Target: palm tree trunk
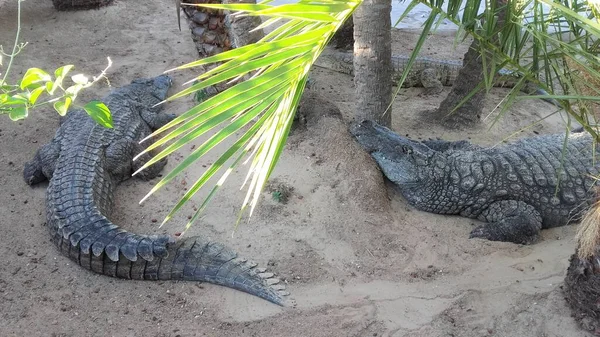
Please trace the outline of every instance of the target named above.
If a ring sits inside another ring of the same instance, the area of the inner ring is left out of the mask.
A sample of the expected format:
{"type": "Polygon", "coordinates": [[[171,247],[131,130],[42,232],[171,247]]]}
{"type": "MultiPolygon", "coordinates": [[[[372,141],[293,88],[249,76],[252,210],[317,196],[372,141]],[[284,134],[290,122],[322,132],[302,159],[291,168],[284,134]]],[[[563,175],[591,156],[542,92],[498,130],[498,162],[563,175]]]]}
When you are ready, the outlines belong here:
{"type": "MultiPolygon", "coordinates": [[[[229,35],[234,47],[235,48],[254,43],[264,37],[264,33],[262,29],[251,31],[260,25],[262,22],[260,16],[234,16],[228,15],[229,24],[230,24],[229,30],[229,35]]],[[[256,4],[257,0],[223,0],[223,4],[240,4],[245,3],[252,4],[256,4]]]]}
{"type": "Polygon", "coordinates": [[[111,0],[53,0],[53,4],[55,9],[62,11],[73,10],[80,10],[93,9],[108,5],[113,1],[111,0]]]}
{"type": "Polygon", "coordinates": [[[392,94],[391,76],[392,72],[391,59],[391,0],[365,0],[357,9],[354,14],[354,69],[357,100],[355,118],[359,121],[366,119],[374,120],[383,125],[391,126],[391,110],[384,114],[391,102],[392,94]]]}
{"type": "MultiPolygon", "coordinates": [[[[454,83],[450,92],[435,112],[435,121],[450,128],[456,129],[474,126],[480,122],[486,96],[485,90],[480,90],[455,110],[454,110],[465,97],[471,92],[477,88],[480,83],[484,80],[484,70],[478,41],[474,40],[468,50],[465,54],[462,67],[454,83]]],[[[491,60],[487,60],[487,64],[490,64],[491,60]]]]}
{"type": "MultiPolygon", "coordinates": [[[[576,252],[571,258],[565,281],[564,290],[565,298],[572,310],[572,316],[578,321],[582,328],[589,331],[593,331],[597,334],[600,333],[600,309],[599,305],[600,295],[600,274],[586,272],[584,265],[589,265],[589,262],[581,259],[576,252]]],[[[592,259],[597,259],[597,256],[593,256],[592,259]]]]}
{"type": "MultiPolygon", "coordinates": [[[[459,104],[465,98],[483,82],[484,78],[484,71],[490,74],[494,61],[488,54],[482,55],[480,51],[480,46],[477,40],[474,40],[468,50],[465,54],[463,62],[463,67],[460,71],[452,87],[451,91],[434,113],[436,122],[450,128],[457,129],[465,127],[471,127],[480,123],[486,96],[486,91],[481,89],[477,92],[467,101],[463,103],[460,107],[456,108],[459,104]],[[485,64],[489,65],[488,69],[484,69],[482,58],[487,57],[485,64]]],[[[502,9],[498,14],[497,27],[503,27],[506,17],[506,9],[502,9]]],[[[496,0],[496,6],[506,6],[507,0],[496,0]]],[[[498,41],[497,36],[493,36],[492,41],[498,41]]]]}

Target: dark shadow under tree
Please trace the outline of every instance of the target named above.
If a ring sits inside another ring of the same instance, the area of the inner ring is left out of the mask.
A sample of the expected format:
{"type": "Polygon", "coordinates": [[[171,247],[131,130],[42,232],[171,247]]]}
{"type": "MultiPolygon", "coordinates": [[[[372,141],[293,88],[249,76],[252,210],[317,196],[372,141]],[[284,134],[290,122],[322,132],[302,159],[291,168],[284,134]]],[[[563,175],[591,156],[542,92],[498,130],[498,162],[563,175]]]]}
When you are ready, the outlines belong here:
{"type": "Polygon", "coordinates": [[[352,50],[354,46],[354,30],[353,15],[349,19],[348,18],[336,33],[335,33],[330,42],[330,45],[337,49],[352,50]]]}

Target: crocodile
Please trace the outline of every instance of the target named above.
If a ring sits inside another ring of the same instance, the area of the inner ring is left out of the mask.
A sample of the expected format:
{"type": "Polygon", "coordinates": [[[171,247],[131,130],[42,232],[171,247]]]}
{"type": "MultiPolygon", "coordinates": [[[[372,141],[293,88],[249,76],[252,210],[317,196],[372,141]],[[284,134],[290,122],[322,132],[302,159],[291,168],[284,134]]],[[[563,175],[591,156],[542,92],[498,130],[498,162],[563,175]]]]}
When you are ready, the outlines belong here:
{"type": "MultiPolygon", "coordinates": [[[[417,87],[422,86],[427,88],[431,88],[445,86],[451,86],[454,82],[462,66],[462,61],[446,60],[440,60],[427,57],[418,57],[413,64],[412,68],[403,84],[403,87],[417,87]]],[[[314,64],[319,67],[324,68],[349,75],[354,75],[353,52],[349,51],[326,48],[317,59],[314,64]]],[[[392,55],[392,80],[395,84],[400,80],[403,72],[409,60],[409,56],[401,55],[392,55]]]]}
{"type": "MultiPolygon", "coordinates": [[[[256,263],[238,257],[236,253],[221,243],[210,241],[202,237],[179,237],[168,235],[145,235],[132,233],[116,225],[110,220],[115,188],[151,158],[149,153],[134,162],[133,157],[145,148],[138,142],[150,134],[152,130],[163,126],[176,116],[161,112],[162,105],[155,106],[164,100],[171,85],[171,78],[164,75],[148,79],[138,79],[123,87],[115,89],[102,99],[111,111],[114,127],[106,128],[97,124],[81,109],[73,109],[66,115],[53,139],[37,151],[33,159],[25,164],[23,175],[27,184],[32,185],[49,179],[46,195],[46,217],[52,240],[61,252],[84,268],[100,274],[125,279],[148,280],[174,280],[203,281],[243,291],[280,305],[285,305],[287,293],[274,274],[263,268],[258,268],[256,263]]],[[[166,164],[164,160],[140,172],[140,178],[147,180],[155,178],[166,164]]]]}
{"type": "Polygon", "coordinates": [[[592,136],[588,132],[574,131],[568,135],[562,134],[540,135],[493,147],[480,147],[465,140],[452,142],[438,139],[417,141],[398,135],[389,129],[371,121],[364,121],[350,128],[352,133],[365,150],[369,152],[387,178],[395,184],[408,203],[420,210],[441,214],[459,215],[480,220],[485,223],[471,230],[470,237],[526,244],[533,243],[539,238],[540,230],[564,225],[581,220],[582,215],[595,201],[596,178],[600,170],[600,162],[595,156],[592,136]]]}
{"type": "MultiPolygon", "coordinates": [[[[439,94],[442,90],[443,86],[452,86],[457,78],[460,70],[463,66],[463,62],[456,60],[444,60],[427,57],[417,57],[412,66],[402,86],[403,87],[424,87],[427,94],[439,94]]],[[[350,75],[354,75],[353,53],[349,51],[326,48],[317,59],[314,64],[319,67],[350,75]]],[[[494,82],[494,85],[500,87],[512,87],[516,85],[520,78],[517,72],[506,69],[500,69],[497,77],[494,82]]],[[[392,55],[392,74],[391,76],[393,83],[398,83],[402,76],[402,74],[408,63],[410,56],[402,55],[392,55]]],[[[528,94],[549,95],[546,91],[531,82],[527,82],[520,90],[528,94]]],[[[542,99],[556,106],[560,106],[558,102],[553,99],[547,98],[542,99]]]]}

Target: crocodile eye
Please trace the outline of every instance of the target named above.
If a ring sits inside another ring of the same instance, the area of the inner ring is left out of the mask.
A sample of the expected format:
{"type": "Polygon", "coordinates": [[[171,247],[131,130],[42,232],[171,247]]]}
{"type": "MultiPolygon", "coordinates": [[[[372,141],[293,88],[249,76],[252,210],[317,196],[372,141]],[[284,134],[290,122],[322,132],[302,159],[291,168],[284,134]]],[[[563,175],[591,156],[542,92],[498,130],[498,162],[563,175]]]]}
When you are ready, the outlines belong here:
{"type": "Polygon", "coordinates": [[[413,153],[413,149],[410,147],[405,145],[401,147],[402,152],[406,154],[411,154],[413,153]]]}

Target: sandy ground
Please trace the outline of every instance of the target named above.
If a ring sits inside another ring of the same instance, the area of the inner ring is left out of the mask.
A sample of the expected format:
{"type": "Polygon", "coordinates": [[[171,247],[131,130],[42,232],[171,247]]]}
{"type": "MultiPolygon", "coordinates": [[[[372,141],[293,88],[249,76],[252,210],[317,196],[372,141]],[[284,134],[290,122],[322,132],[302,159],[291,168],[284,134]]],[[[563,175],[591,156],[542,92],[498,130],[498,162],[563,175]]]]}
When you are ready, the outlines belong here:
{"type": "MultiPolygon", "coordinates": [[[[320,104],[312,116],[309,103],[303,107],[307,121],[294,130],[270,184],[273,189],[293,189],[287,204],[277,203],[267,191],[254,216],[232,236],[231,232],[243,194],[237,188],[245,173],[241,168],[190,233],[206,235],[273,269],[284,279],[298,306],[282,308],[237,291],[212,285],[177,282],[140,282],[111,279],[85,271],[60,254],[50,242],[44,223],[45,184],[31,189],[21,179],[22,167],[40,145],[52,138],[58,118],[53,111],[35,111],[27,120],[13,124],[7,117],[0,120],[1,159],[0,230],[0,336],[421,336],[426,337],[539,336],[588,336],[576,326],[560,291],[570,255],[574,252],[573,226],[543,231],[543,241],[527,246],[467,239],[474,220],[423,213],[412,208],[384,181],[376,167],[345,131],[355,102],[351,77],[315,68],[316,90],[334,105],[320,104]],[[331,115],[319,116],[338,107],[342,112],[345,123],[331,115]]],[[[195,58],[195,48],[188,32],[178,32],[172,1],[123,0],[101,10],[75,13],[56,13],[48,1],[26,0],[23,9],[23,40],[30,43],[17,60],[14,76],[35,65],[50,70],[64,64],[75,63],[78,70],[93,75],[105,67],[107,55],[115,61],[108,75],[113,86],[123,85],[135,77],[151,76],[195,58]]],[[[422,97],[420,88],[401,91],[394,107],[394,129],[415,138],[437,136],[449,139],[468,138],[479,144],[493,144],[553,112],[549,105],[540,101],[521,101],[492,126],[496,113],[492,113],[482,128],[456,134],[429,124],[419,112],[436,107],[444,96],[422,97]]],[[[199,166],[141,206],[136,203],[155,182],[128,181],[119,188],[113,221],[135,232],[179,232],[191,211],[191,206],[161,230],[152,219],[162,219],[188,183],[203,172],[199,166]]],[[[6,48],[12,44],[16,13],[16,1],[0,0],[0,42],[6,48]]],[[[433,36],[425,54],[459,59],[466,47],[453,48],[453,37],[433,36]]],[[[562,119],[554,114],[522,134],[557,132],[564,130],[562,119]]],[[[417,39],[413,33],[394,32],[395,52],[407,52],[417,39]]],[[[80,96],[80,102],[105,95],[109,88],[104,84],[80,96]]],[[[168,111],[180,113],[193,104],[190,98],[168,105],[168,111]]],[[[506,91],[496,88],[489,99],[486,110],[491,112],[506,91]]],[[[176,84],[190,78],[192,71],[175,74],[176,84]]],[[[172,168],[191,148],[169,159],[172,168]]]]}

